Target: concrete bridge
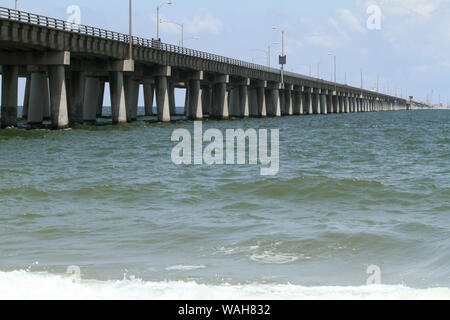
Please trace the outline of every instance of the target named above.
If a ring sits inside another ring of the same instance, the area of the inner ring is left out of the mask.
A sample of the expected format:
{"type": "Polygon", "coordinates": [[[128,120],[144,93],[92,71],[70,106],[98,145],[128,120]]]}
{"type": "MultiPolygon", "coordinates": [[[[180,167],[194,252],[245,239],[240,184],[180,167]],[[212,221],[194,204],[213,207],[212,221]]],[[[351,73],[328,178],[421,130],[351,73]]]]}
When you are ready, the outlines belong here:
{"type": "Polygon", "coordinates": [[[0,60],[2,79],[1,127],[17,126],[18,116],[18,77],[26,77],[23,117],[31,124],[40,124],[45,119],[51,119],[53,128],[62,129],[74,124],[94,123],[102,112],[105,83],[109,83],[111,98],[113,123],[124,123],[136,120],[139,86],[143,84],[146,116],[158,116],[159,121],[168,122],[176,115],[174,88],[186,88],[185,115],[190,119],[199,120],[205,117],[227,120],[231,117],[259,117],[404,110],[410,109],[410,102],[396,97],[287,72],[282,83],[280,70],[216,55],[136,37],[132,37],[132,57],[129,52],[130,36],[123,34],[82,25],[75,25],[65,21],[0,7],[0,60]],[[157,115],[153,115],[154,98],[156,98],[157,115]]]}

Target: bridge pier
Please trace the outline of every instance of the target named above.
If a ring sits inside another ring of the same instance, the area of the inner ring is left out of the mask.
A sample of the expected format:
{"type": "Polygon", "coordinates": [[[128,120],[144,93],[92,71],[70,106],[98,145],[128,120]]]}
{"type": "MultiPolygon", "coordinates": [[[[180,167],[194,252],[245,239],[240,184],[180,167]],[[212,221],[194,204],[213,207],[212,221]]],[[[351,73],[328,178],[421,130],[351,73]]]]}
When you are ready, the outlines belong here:
{"type": "Polygon", "coordinates": [[[85,84],[85,93],[83,107],[83,123],[94,124],[96,123],[98,104],[98,99],[100,92],[100,79],[92,77],[87,77],[85,84]]]}
{"type": "Polygon", "coordinates": [[[328,93],[326,96],[327,112],[329,114],[333,113],[333,107],[332,98],[333,98],[332,94],[328,93]]]}
{"type": "Polygon", "coordinates": [[[124,86],[125,94],[126,110],[127,122],[132,122],[137,120],[138,99],[139,97],[139,82],[136,81],[135,78],[131,76],[126,76],[124,86]]]}
{"type": "Polygon", "coordinates": [[[293,94],[293,114],[296,115],[301,115],[302,113],[303,105],[302,107],[301,91],[297,90],[295,90],[293,94]]]}
{"type": "Polygon", "coordinates": [[[153,116],[153,111],[154,95],[155,89],[154,91],[154,86],[153,84],[144,82],[144,96],[145,112],[145,116],[153,116]]]}
{"type": "Polygon", "coordinates": [[[54,66],[49,66],[49,73],[50,95],[52,125],[54,129],[65,129],[69,127],[68,109],[67,88],[65,69],[64,65],[58,65],[54,66]]]}
{"type": "Polygon", "coordinates": [[[240,116],[246,118],[250,117],[249,116],[249,108],[250,110],[249,103],[249,98],[248,85],[250,81],[248,78],[248,84],[242,84],[239,88],[240,108],[241,112],[240,116]]]}
{"type": "Polygon", "coordinates": [[[271,88],[270,90],[269,88],[270,96],[270,108],[268,108],[268,115],[271,116],[277,117],[281,117],[281,106],[282,108],[281,101],[282,99],[280,95],[280,89],[278,88],[271,88]]]}
{"type": "Polygon", "coordinates": [[[169,97],[170,115],[172,116],[176,116],[176,106],[175,93],[175,89],[174,85],[172,81],[171,82],[170,80],[168,89],[169,91],[169,97]]]}
{"type": "Polygon", "coordinates": [[[96,110],[96,118],[101,118],[103,113],[104,94],[105,90],[105,81],[100,81],[99,79],[99,88],[97,101],[96,110]]]}
{"type": "Polygon", "coordinates": [[[306,114],[311,115],[314,113],[313,110],[313,89],[309,87],[305,93],[306,99],[306,114]]]}
{"type": "Polygon", "coordinates": [[[28,115],[29,104],[30,96],[31,80],[31,76],[27,76],[26,79],[26,83],[24,95],[24,99],[22,113],[22,119],[27,119],[28,115]]]}
{"type": "Polygon", "coordinates": [[[289,116],[291,116],[294,114],[293,103],[293,85],[286,85],[284,93],[285,93],[285,114],[289,116]]]}
{"type": "Polygon", "coordinates": [[[266,92],[267,82],[265,81],[259,81],[256,90],[256,96],[257,112],[257,116],[263,117],[267,117],[267,98],[266,92]]]}
{"type": "Polygon", "coordinates": [[[1,128],[17,126],[18,108],[18,66],[14,65],[3,65],[2,74],[2,88],[1,111],[1,128]]]}
{"type": "Polygon", "coordinates": [[[228,98],[229,100],[229,115],[232,117],[240,117],[241,112],[240,111],[239,87],[234,87],[230,89],[228,98]]]}
{"type": "Polygon", "coordinates": [[[70,73],[70,77],[69,100],[69,122],[72,124],[83,124],[83,108],[85,89],[85,74],[82,72],[74,71],[70,73]]]}
{"type": "Polygon", "coordinates": [[[189,82],[189,109],[188,118],[191,120],[202,120],[203,118],[203,108],[202,103],[201,90],[200,79],[191,79],[189,82]]]}
{"type": "Polygon", "coordinates": [[[229,120],[229,115],[228,96],[227,85],[229,82],[229,75],[221,75],[216,77],[214,86],[213,91],[213,103],[212,118],[223,120],[229,120]]]}
{"type": "Polygon", "coordinates": [[[156,93],[158,120],[162,122],[170,122],[170,109],[169,100],[168,85],[168,81],[167,76],[157,76],[156,79],[156,93]]]}
{"type": "Polygon", "coordinates": [[[27,122],[30,124],[42,124],[43,120],[44,110],[45,97],[44,96],[46,87],[45,82],[47,77],[44,73],[34,72],[31,76],[30,94],[29,109],[28,108],[27,122]]]}
{"type": "Polygon", "coordinates": [[[249,117],[257,117],[259,116],[258,112],[257,95],[257,89],[253,87],[249,87],[248,89],[249,109],[249,117]]]}
{"type": "Polygon", "coordinates": [[[320,102],[321,114],[327,115],[328,112],[327,107],[326,91],[321,90],[323,91],[322,92],[320,96],[320,102]]]}
{"type": "Polygon", "coordinates": [[[127,122],[126,102],[125,98],[124,77],[123,72],[119,71],[111,72],[110,77],[110,89],[112,109],[112,118],[113,124],[122,124],[127,122]]]}
{"type": "Polygon", "coordinates": [[[43,119],[46,120],[51,120],[51,110],[50,101],[49,86],[49,82],[47,74],[46,73],[45,86],[44,98],[43,115],[43,119]]]}
{"type": "Polygon", "coordinates": [[[202,90],[202,100],[203,114],[208,116],[211,114],[212,104],[212,89],[211,85],[207,84],[202,90]]]}

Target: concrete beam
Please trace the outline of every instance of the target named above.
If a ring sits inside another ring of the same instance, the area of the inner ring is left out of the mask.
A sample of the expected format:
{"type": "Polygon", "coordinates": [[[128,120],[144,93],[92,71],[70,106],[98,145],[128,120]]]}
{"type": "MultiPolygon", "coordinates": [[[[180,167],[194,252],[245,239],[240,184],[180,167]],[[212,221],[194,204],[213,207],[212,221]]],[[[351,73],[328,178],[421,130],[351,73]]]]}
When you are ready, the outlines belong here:
{"type": "Polygon", "coordinates": [[[66,51],[59,52],[0,52],[0,60],[2,65],[42,65],[46,66],[51,65],[70,65],[70,52],[66,51]]]}

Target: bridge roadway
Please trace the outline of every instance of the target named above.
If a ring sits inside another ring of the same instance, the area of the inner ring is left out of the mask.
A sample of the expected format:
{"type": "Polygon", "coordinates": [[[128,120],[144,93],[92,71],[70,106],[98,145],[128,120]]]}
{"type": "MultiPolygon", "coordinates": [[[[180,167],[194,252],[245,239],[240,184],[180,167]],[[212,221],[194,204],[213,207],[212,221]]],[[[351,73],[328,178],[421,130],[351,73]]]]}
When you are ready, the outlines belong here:
{"type": "Polygon", "coordinates": [[[94,123],[102,113],[105,83],[109,81],[111,98],[113,124],[136,121],[139,87],[143,84],[146,116],[153,116],[153,103],[156,96],[157,114],[159,121],[168,122],[176,115],[174,88],[186,88],[185,113],[189,119],[198,120],[207,117],[226,120],[232,117],[256,117],[405,110],[411,108],[411,101],[375,92],[287,72],[282,83],[280,70],[238,60],[136,37],[132,38],[132,60],[129,55],[129,35],[71,23],[65,21],[0,7],[0,60],[2,79],[1,127],[17,126],[18,116],[18,77],[26,77],[23,116],[30,124],[39,124],[50,118],[54,128],[63,129],[73,124],[94,123]]]}

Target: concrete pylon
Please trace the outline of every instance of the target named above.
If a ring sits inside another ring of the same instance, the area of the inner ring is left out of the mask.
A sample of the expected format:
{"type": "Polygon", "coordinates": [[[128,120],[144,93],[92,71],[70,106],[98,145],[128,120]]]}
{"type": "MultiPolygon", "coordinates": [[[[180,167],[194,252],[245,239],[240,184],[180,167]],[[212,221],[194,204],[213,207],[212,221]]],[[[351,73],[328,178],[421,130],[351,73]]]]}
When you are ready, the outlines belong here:
{"type": "Polygon", "coordinates": [[[173,81],[169,81],[169,88],[168,86],[169,93],[169,97],[170,115],[172,116],[176,116],[176,107],[175,92],[175,88],[172,82],[173,81]]]}
{"type": "Polygon", "coordinates": [[[230,90],[229,97],[229,112],[231,117],[241,117],[240,102],[239,91],[239,87],[235,87],[230,90]]]}
{"type": "Polygon", "coordinates": [[[3,65],[2,76],[2,88],[1,111],[1,128],[17,126],[18,106],[18,66],[10,65],[3,65]]]}
{"type": "Polygon", "coordinates": [[[134,77],[128,76],[130,77],[125,77],[125,81],[124,85],[125,93],[127,121],[128,122],[136,121],[137,119],[138,104],[139,94],[139,82],[134,79],[134,77]]]}
{"type": "Polygon", "coordinates": [[[27,76],[26,79],[26,84],[25,89],[23,106],[22,113],[22,119],[27,119],[28,115],[29,104],[30,96],[31,80],[31,76],[27,76]]]}
{"type": "Polygon", "coordinates": [[[336,93],[336,95],[333,95],[332,97],[333,109],[333,113],[338,114],[339,112],[339,98],[336,93]]]}
{"type": "Polygon", "coordinates": [[[285,111],[286,115],[291,116],[294,114],[293,103],[293,95],[291,90],[287,89],[284,91],[285,97],[285,111]]]}
{"type": "Polygon", "coordinates": [[[206,115],[210,115],[212,111],[212,88],[210,85],[206,85],[201,91],[202,97],[202,102],[203,114],[206,115]]]}
{"type": "Polygon", "coordinates": [[[83,122],[90,124],[95,124],[97,116],[98,99],[100,92],[100,82],[98,78],[91,77],[87,77],[85,83],[85,93],[83,107],[83,122]]]}
{"type": "Polygon", "coordinates": [[[304,115],[307,107],[306,94],[305,92],[300,92],[300,93],[301,104],[300,115],[304,115]]]}
{"type": "Polygon", "coordinates": [[[303,108],[302,109],[301,92],[296,90],[295,89],[293,96],[293,114],[296,115],[300,115],[303,108]]]}
{"type": "Polygon", "coordinates": [[[201,87],[200,80],[198,79],[194,79],[189,81],[189,109],[188,118],[192,120],[202,120],[203,118],[203,111],[201,91],[201,87]]]}
{"type": "Polygon", "coordinates": [[[46,88],[46,84],[47,76],[43,73],[32,73],[31,77],[30,96],[29,107],[28,112],[28,116],[27,120],[29,124],[40,124],[43,122],[44,104],[45,98],[44,96],[46,88]]]}
{"type": "Polygon", "coordinates": [[[326,96],[325,94],[321,94],[320,97],[320,102],[321,114],[327,115],[326,114],[328,113],[327,108],[327,103],[326,96]]]}
{"type": "Polygon", "coordinates": [[[99,81],[99,89],[97,102],[96,109],[96,118],[101,118],[103,113],[104,94],[105,90],[105,82],[103,81],[99,81]]]}
{"type": "Polygon", "coordinates": [[[313,94],[310,89],[309,89],[307,93],[306,92],[307,102],[307,110],[306,110],[308,115],[310,115],[314,114],[314,99],[313,94]]]}
{"type": "Polygon", "coordinates": [[[332,114],[330,113],[335,113],[333,112],[332,95],[328,94],[327,96],[326,94],[326,101],[327,109],[327,113],[332,114]]]}
{"type": "Polygon", "coordinates": [[[189,85],[187,85],[185,93],[185,98],[184,111],[184,115],[187,117],[189,113],[189,85]]]}
{"type": "Polygon", "coordinates": [[[345,97],[345,113],[349,113],[350,111],[349,98],[347,94],[345,97]]]}
{"type": "Polygon", "coordinates": [[[248,89],[249,103],[249,116],[252,117],[259,117],[258,106],[258,89],[256,88],[250,88],[248,89]]]}
{"type": "Polygon", "coordinates": [[[226,82],[219,82],[214,85],[213,94],[213,118],[223,120],[227,120],[229,119],[228,96],[227,86],[226,82]]]}
{"type": "Polygon", "coordinates": [[[240,116],[246,118],[248,118],[250,113],[249,98],[248,86],[246,85],[241,85],[239,88],[239,95],[240,109],[241,113],[240,116]]]}
{"type": "Polygon", "coordinates": [[[168,81],[167,76],[156,76],[156,93],[157,107],[158,117],[159,121],[164,122],[170,122],[171,119],[170,114],[169,91],[168,93],[168,81]]]}
{"type": "Polygon", "coordinates": [[[320,95],[318,93],[314,93],[312,94],[313,98],[313,113],[316,114],[321,114],[320,99],[320,95]]]}
{"type": "Polygon", "coordinates": [[[52,121],[52,125],[54,129],[64,129],[68,128],[69,124],[68,111],[68,106],[67,87],[65,73],[65,67],[61,65],[55,66],[49,66],[49,75],[50,97],[51,110],[52,121]]]}
{"type": "Polygon", "coordinates": [[[85,74],[82,72],[71,72],[70,84],[69,95],[69,122],[72,124],[83,124],[83,110],[85,87],[85,74]]]}
{"type": "Polygon", "coordinates": [[[123,72],[111,72],[110,77],[110,89],[112,109],[112,120],[114,124],[122,124],[127,122],[126,102],[125,97],[124,79],[123,72]]]}
{"type": "Polygon", "coordinates": [[[43,97],[44,97],[43,116],[44,120],[50,120],[51,118],[51,110],[50,101],[49,88],[49,84],[48,77],[46,77],[45,84],[46,87],[45,90],[43,97]]]}
{"type": "Polygon", "coordinates": [[[145,112],[145,116],[153,116],[154,92],[155,92],[154,87],[154,85],[150,83],[144,83],[144,96],[145,112]]]}
{"type": "Polygon", "coordinates": [[[267,108],[266,91],[265,87],[261,86],[259,88],[258,86],[256,90],[257,98],[258,116],[263,117],[267,117],[267,108]]]}

